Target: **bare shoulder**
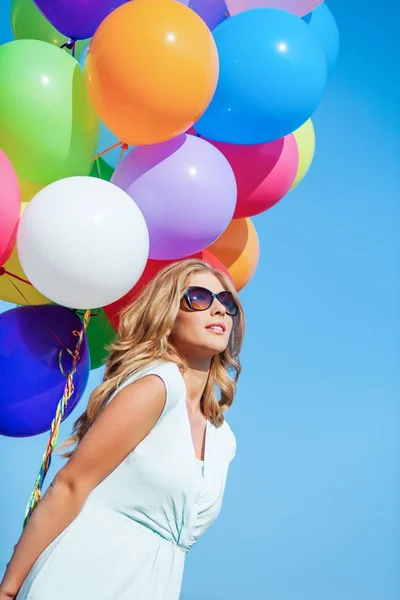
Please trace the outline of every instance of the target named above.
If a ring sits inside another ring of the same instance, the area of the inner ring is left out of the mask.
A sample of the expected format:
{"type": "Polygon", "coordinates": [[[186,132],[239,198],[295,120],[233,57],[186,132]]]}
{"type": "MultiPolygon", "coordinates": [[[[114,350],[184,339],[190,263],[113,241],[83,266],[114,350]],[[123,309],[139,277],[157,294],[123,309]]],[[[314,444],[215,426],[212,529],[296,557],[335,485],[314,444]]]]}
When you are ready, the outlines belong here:
{"type": "Polygon", "coordinates": [[[167,390],[165,380],[155,373],[146,373],[140,378],[130,382],[120,388],[114,396],[112,402],[108,402],[99,416],[96,422],[104,415],[108,421],[111,415],[116,416],[124,414],[126,417],[136,419],[141,416],[139,411],[141,407],[146,411],[151,411],[155,408],[159,408],[165,403],[167,390]]]}
{"type": "Polygon", "coordinates": [[[67,483],[71,488],[87,494],[116,468],[130,453],[150,432],[162,414],[166,401],[167,391],[164,381],[156,374],[149,374],[123,387],[104,408],[94,422],[67,463],[59,473],[58,477],[67,483]]]}

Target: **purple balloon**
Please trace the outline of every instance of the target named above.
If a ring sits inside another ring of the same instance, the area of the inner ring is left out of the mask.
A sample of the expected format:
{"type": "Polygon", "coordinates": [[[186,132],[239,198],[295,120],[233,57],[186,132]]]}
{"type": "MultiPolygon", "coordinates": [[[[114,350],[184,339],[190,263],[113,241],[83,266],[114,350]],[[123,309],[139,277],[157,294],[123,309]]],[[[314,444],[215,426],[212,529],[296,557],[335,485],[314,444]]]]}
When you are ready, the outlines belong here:
{"type": "Polygon", "coordinates": [[[100,24],[113,10],[126,3],[129,0],[33,0],[46,19],[60,32],[71,39],[85,39],[93,36],[94,32],[100,24]]]}
{"type": "Polygon", "coordinates": [[[110,181],[123,189],[130,195],[143,213],[149,230],[150,240],[150,259],[177,259],[187,257],[204,249],[212,243],[224,232],[231,220],[236,206],[237,194],[236,180],[230,165],[221,152],[208,142],[198,137],[184,134],[169,141],[154,145],[141,146],[133,149],[117,167],[110,181]]]}
{"type": "MultiPolygon", "coordinates": [[[[73,333],[82,329],[80,318],[70,309],[55,305],[40,305],[19,307],[0,314],[0,435],[15,437],[28,437],[49,431],[59,401],[62,396],[66,380],[60,369],[60,361],[65,375],[71,369],[72,357],[64,348],[60,357],[60,350],[64,347],[74,352],[78,338],[73,333]]],[[[90,368],[90,357],[86,335],[80,349],[80,358],[74,378],[74,392],[67,405],[64,415],[64,419],[72,412],[84,392],[88,380],[90,368]]]]}
{"type": "Polygon", "coordinates": [[[203,19],[211,31],[230,16],[229,15],[225,0],[177,0],[181,3],[189,7],[203,19]]]}

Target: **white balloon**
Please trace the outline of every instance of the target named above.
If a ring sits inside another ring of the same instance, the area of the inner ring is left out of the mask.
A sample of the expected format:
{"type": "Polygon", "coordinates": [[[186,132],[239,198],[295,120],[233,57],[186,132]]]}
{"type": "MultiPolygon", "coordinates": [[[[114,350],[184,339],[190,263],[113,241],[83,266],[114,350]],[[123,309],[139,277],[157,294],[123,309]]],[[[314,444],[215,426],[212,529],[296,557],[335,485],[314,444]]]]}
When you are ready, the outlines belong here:
{"type": "Polygon", "coordinates": [[[139,208],[128,194],[113,184],[103,180],[86,176],[77,176],[59,180],[45,187],[30,201],[21,218],[17,236],[17,251],[22,267],[33,286],[52,301],[65,306],[82,309],[102,307],[122,297],[136,284],[144,270],[149,255],[149,235],[145,220],[139,208]]]}

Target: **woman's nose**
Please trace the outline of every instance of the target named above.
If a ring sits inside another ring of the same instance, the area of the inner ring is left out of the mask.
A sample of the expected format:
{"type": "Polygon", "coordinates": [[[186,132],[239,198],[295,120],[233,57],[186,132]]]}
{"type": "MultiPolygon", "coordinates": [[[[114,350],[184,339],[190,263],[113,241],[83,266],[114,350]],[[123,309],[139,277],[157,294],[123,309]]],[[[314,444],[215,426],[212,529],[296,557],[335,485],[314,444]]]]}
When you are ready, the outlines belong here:
{"type": "Polygon", "coordinates": [[[221,315],[225,315],[226,313],[226,309],[222,303],[216,298],[214,298],[213,302],[210,308],[211,313],[212,315],[216,315],[220,314],[221,315]]]}

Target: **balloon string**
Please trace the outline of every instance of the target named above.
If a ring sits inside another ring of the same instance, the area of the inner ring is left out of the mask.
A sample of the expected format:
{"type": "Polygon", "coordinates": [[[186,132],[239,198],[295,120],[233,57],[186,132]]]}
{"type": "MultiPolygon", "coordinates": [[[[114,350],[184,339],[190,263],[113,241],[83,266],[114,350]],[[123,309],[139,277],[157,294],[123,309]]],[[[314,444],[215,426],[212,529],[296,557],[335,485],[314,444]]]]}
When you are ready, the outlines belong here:
{"type": "MultiPolygon", "coordinates": [[[[21,296],[24,300],[25,298],[25,296],[14,282],[14,281],[7,276],[7,279],[15,289],[21,296]]],[[[4,268],[2,273],[0,268],[0,275],[4,275],[4,274],[8,275],[8,272],[7,274],[4,268]]]]}
{"type": "Polygon", "coordinates": [[[117,161],[116,166],[119,164],[124,154],[128,149],[128,145],[124,143],[123,143],[121,147],[121,151],[117,161]]]}
{"type": "Polygon", "coordinates": [[[19,281],[23,283],[25,283],[29,285],[32,285],[31,282],[12,273],[7,270],[3,267],[0,267],[0,276],[6,275],[10,277],[14,278],[19,281]]]}
{"type": "Polygon", "coordinates": [[[124,144],[121,142],[119,142],[107,148],[93,157],[93,161],[99,158],[110,151],[118,147],[122,147],[124,144]]]}
{"type": "MultiPolygon", "coordinates": [[[[74,355],[72,351],[68,348],[61,348],[59,352],[58,361],[59,359],[59,369],[61,373],[64,377],[67,377],[68,375],[69,374],[65,373],[62,362],[63,354],[63,350],[65,349],[70,355],[73,358],[74,355]]],[[[77,334],[75,333],[77,332],[73,332],[73,335],[77,334]]]]}
{"type": "MultiPolygon", "coordinates": [[[[62,353],[64,349],[67,352],[72,356],[74,356],[72,352],[52,329],[43,317],[28,300],[23,292],[19,288],[12,280],[13,279],[8,278],[9,281],[15,289],[20,295],[26,304],[36,315],[44,324],[48,330],[59,344],[61,348],[59,355],[59,364],[60,372],[66,377],[61,361],[62,361],[62,353]]],[[[28,281],[10,273],[3,268],[2,270],[0,267],[0,275],[6,274],[16,278],[20,281],[28,284],[32,286],[32,283],[28,281]]]]}
{"type": "Polygon", "coordinates": [[[90,319],[91,312],[89,308],[84,314],[82,326],[80,332],[73,332],[78,335],[78,339],[74,353],[71,369],[68,374],[62,397],[57,405],[56,414],[51,424],[50,434],[46,449],[42,459],[42,463],[32,492],[26,508],[23,526],[24,530],[33,512],[41,498],[41,492],[45,478],[47,474],[51,464],[52,453],[56,445],[58,437],[60,425],[69,400],[74,392],[74,376],[76,372],[80,357],[80,352],[90,319]]]}
{"type": "Polygon", "coordinates": [[[100,163],[99,158],[95,158],[96,162],[97,174],[99,178],[102,178],[101,173],[100,163]]]}

